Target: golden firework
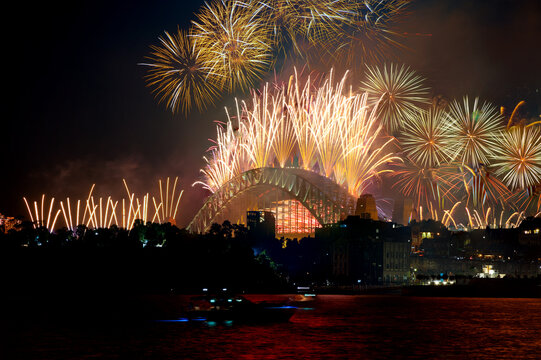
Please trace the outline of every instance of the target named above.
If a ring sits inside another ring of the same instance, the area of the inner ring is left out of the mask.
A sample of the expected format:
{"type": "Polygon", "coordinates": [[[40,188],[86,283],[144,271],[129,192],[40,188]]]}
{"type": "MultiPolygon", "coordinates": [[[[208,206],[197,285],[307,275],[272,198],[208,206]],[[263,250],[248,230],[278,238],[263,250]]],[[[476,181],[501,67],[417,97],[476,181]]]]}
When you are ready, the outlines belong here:
{"type": "Polygon", "coordinates": [[[404,128],[399,137],[401,145],[406,156],[423,167],[433,168],[442,165],[448,161],[449,157],[446,145],[447,129],[446,121],[447,119],[445,112],[441,109],[432,107],[425,111],[421,111],[415,116],[408,117],[404,123],[404,128]]]}
{"type": "Polygon", "coordinates": [[[206,67],[219,74],[223,85],[231,91],[237,89],[245,90],[251,88],[257,80],[261,79],[270,66],[273,60],[270,42],[270,30],[266,22],[261,19],[259,9],[239,1],[216,0],[210,3],[206,3],[197,16],[197,20],[193,21],[193,37],[201,48],[200,56],[206,67]]]}
{"type": "Polygon", "coordinates": [[[255,12],[259,13],[260,17],[267,20],[265,23],[269,30],[272,45],[275,51],[287,57],[288,51],[292,48],[298,54],[302,54],[301,47],[298,43],[300,36],[300,25],[302,20],[297,13],[297,6],[298,0],[269,0],[267,1],[253,1],[249,3],[253,8],[255,12]]]}
{"type": "Polygon", "coordinates": [[[446,202],[456,203],[457,199],[455,193],[461,180],[460,175],[456,172],[456,168],[451,166],[444,166],[437,168],[430,168],[421,166],[411,161],[407,160],[392,174],[398,178],[392,187],[397,187],[405,196],[414,199],[414,203],[416,208],[423,206],[427,209],[443,209],[446,202]]]}
{"type": "Polygon", "coordinates": [[[475,99],[471,108],[470,101],[466,95],[461,103],[455,100],[450,104],[449,111],[449,127],[448,148],[453,159],[461,164],[475,169],[482,164],[489,165],[489,157],[494,154],[496,143],[494,136],[498,131],[503,130],[503,118],[499,113],[497,108],[490,103],[486,102],[479,106],[479,98],[475,99]]]}
{"type": "MultiPolygon", "coordinates": [[[[199,184],[210,191],[214,192],[219,189],[222,184],[249,168],[249,160],[247,155],[242,147],[242,140],[239,136],[238,130],[235,131],[231,117],[226,108],[226,112],[228,120],[224,127],[220,122],[217,126],[217,136],[213,146],[211,146],[208,150],[212,155],[203,157],[206,164],[205,168],[200,170],[206,181],[196,181],[193,185],[199,184]]],[[[242,118],[238,102],[236,107],[238,119],[242,118]]]]}
{"type": "Polygon", "coordinates": [[[377,110],[377,116],[390,134],[393,134],[401,129],[405,120],[409,118],[415,117],[419,114],[422,105],[430,103],[428,96],[428,89],[423,84],[424,79],[408,67],[391,64],[390,66],[376,67],[367,66],[366,79],[362,84],[361,89],[369,94],[369,100],[372,104],[379,103],[377,110]]]}
{"type": "MultiPolygon", "coordinates": [[[[296,72],[288,84],[272,87],[266,84],[261,94],[253,93],[251,104],[243,103],[240,110],[237,106],[238,132],[233,136],[223,137],[224,131],[219,125],[216,146],[210,149],[212,155],[209,159],[205,158],[207,165],[202,171],[205,178],[200,184],[214,192],[233,177],[249,169],[273,166],[296,166],[289,159],[296,157],[302,160],[302,168],[317,171],[322,175],[332,179],[349,190],[351,194],[357,196],[363,192],[373,179],[388,171],[386,164],[392,161],[400,161],[387,146],[395,139],[383,137],[381,133],[382,127],[378,124],[375,111],[368,106],[366,94],[345,94],[347,75],[335,83],[332,73],[321,86],[311,87],[309,77],[305,84],[299,82],[296,72]],[[239,162],[245,165],[239,167],[239,162]]],[[[229,120],[227,129],[231,127],[229,120]]]]}
{"type": "Polygon", "coordinates": [[[46,228],[49,232],[53,232],[55,225],[57,219],[60,213],[60,210],[58,210],[53,214],[54,196],[50,201],[49,210],[47,211],[45,204],[45,194],[42,195],[40,206],[38,202],[34,201],[34,209],[35,219],[32,213],[30,206],[26,198],[24,196],[23,198],[32,223],[34,228],[46,228]],[[45,217],[45,212],[47,214],[45,217]]]}
{"type": "Polygon", "coordinates": [[[496,169],[495,173],[499,176],[501,176],[504,183],[512,190],[533,188],[541,183],[541,127],[524,126],[526,127],[513,127],[507,132],[500,131],[494,138],[497,146],[494,147],[494,166],[496,169]]]}
{"type": "Polygon", "coordinates": [[[170,34],[166,31],[164,36],[159,38],[160,46],[151,45],[152,52],[146,58],[148,62],[140,64],[148,67],[148,72],[146,76],[147,84],[159,99],[160,103],[164,102],[173,113],[181,112],[185,114],[194,106],[202,110],[218,96],[219,86],[219,76],[204,61],[196,39],[192,38],[184,31],[179,29],[176,34],[170,34]]]}
{"type": "Polygon", "coordinates": [[[462,182],[464,189],[466,192],[466,206],[471,204],[476,208],[483,208],[488,205],[496,206],[498,204],[505,205],[512,196],[512,194],[505,184],[500,181],[493,173],[491,167],[484,165],[480,165],[474,169],[467,166],[458,166],[462,175],[462,182]]]}
{"type": "Polygon", "coordinates": [[[354,12],[353,7],[354,2],[345,0],[305,0],[301,1],[296,1],[294,8],[298,20],[297,25],[298,31],[304,35],[310,42],[316,46],[326,44],[334,40],[344,27],[344,24],[349,23],[354,12]]]}
{"type": "Polygon", "coordinates": [[[401,35],[394,29],[396,24],[406,13],[410,0],[368,0],[364,1],[346,1],[347,7],[341,13],[346,19],[339,24],[340,28],[333,27],[331,35],[334,40],[330,48],[335,59],[342,62],[351,68],[362,66],[370,62],[381,62],[389,58],[393,49],[404,47],[400,42],[401,35]]]}

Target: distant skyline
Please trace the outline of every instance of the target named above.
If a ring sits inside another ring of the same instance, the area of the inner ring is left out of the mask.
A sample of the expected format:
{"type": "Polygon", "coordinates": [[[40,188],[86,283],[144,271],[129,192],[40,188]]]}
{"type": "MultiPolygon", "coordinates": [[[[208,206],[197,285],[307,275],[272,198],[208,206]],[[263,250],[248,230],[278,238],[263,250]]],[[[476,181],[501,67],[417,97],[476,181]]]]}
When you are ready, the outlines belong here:
{"type": "MultiPolygon", "coordinates": [[[[193,110],[188,116],[173,115],[155,100],[144,82],[145,67],[138,66],[163,32],[186,28],[203,2],[94,1],[77,3],[70,8],[55,4],[33,3],[18,4],[19,9],[12,13],[19,27],[4,29],[7,44],[4,69],[7,74],[10,94],[4,100],[9,113],[3,122],[1,147],[3,163],[0,184],[0,212],[9,216],[27,216],[22,197],[37,200],[43,193],[58,198],[84,198],[92,184],[96,182],[96,194],[125,195],[121,179],[126,179],[132,190],[138,193],[156,192],[158,178],[179,176],[184,193],[179,210],[178,225],[186,226],[209,194],[201,188],[191,186],[200,176],[199,169],[204,165],[202,157],[215,134],[215,120],[225,120],[224,106],[233,104],[234,95],[227,95],[215,106],[202,113],[193,110]]],[[[532,118],[541,115],[541,46],[541,2],[524,0],[443,0],[416,0],[411,7],[411,14],[400,27],[401,32],[408,33],[403,41],[407,49],[399,52],[398,60],[410,66],[426,78],[435,95],[441,94],[450,99],[477,96],[498,106],[512,107],[521,100],[528,101],[525,108],[532,118]]]]}

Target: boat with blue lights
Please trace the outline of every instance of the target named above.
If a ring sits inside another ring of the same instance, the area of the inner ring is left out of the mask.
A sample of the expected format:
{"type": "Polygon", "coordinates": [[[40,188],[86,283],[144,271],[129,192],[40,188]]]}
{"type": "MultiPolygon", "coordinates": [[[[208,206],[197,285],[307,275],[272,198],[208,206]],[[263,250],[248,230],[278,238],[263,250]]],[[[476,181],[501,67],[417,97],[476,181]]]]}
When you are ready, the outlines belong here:
{"type": "Polygon", "coordinates": [[[288,322],[298,308],[282,303],[275,303],[263,302],[255,303],[241,296],[227,296],[226,294],[212,295],[209,294],[192,298],[190,304],[187,314],[187,318],[193,321],[212,321],[216,322],[225,321],[230,321],[246,323],[288,322]]]}
{"type": "Polygon", "coordinates": [[[301,304],[315,301],[316,299],[316,294],[312,287],[310,286],[297,286],[296,292],[297,292],[294,296],[290,297],[290,304],[294,304],[298,303],[301,304]]]}

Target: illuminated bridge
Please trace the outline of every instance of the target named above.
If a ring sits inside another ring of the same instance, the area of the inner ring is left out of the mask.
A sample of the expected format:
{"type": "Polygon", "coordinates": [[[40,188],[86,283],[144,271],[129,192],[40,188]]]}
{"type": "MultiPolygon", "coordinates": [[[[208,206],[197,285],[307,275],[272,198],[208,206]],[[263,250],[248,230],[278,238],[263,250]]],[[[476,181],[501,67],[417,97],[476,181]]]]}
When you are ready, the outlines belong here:
{"type": "Polygon", "coordinates": [[[207,232],[212,223],[222,223],[225,219],[235,223],[245,223],[246,211],[251,210],[269,211],[274,214],[276,221],[276,235],[314,234],[315,228],[322,224],[333,223],[355,212],[356,198],[349,194],[347,190],[331,180],[314,172],[296,168],[276,168],[266,167],[246,171],[227,182],[220,189],[210,196],[188,226],[188,230],[194,232],[207,232]]]}

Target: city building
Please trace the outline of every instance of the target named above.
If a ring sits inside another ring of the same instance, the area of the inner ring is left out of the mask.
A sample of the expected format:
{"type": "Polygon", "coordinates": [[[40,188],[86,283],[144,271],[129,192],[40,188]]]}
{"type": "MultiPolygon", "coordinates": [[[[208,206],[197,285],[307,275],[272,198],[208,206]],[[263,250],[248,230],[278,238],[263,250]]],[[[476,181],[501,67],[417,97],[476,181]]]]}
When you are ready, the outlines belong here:
{"type": "Polygon", "coordinates": [[[383,242],[383,282],[386,284],[403,284],[408,282],[410,275],[410,242],[400,241],[400,238],[395,241],[391,238],[383,242]]]}
{"type": "Polygon", "coordinates": [[[324,243],[330,243],[332,278],[339,283],[348,284],[355,283],[367,285],[402,284],[409,282],[410,267],[409,260],[411,241],[411,228],[389,222],[377,221],[359,216],[350,216],[335,224],[327,225],[316,231],[316,241],[324,243]]]}
{"type": "Polygon", "coordinates": [[[537,218],[529,217],[522,221],[519,227],[519,232],[518,241],[520,245],[534,247],[541,247],[541,218],[537,218]]]}
{"type": "Polygon", "coordinates": [[[411,252],[417,254],[425,254],[431,256],[448,256],[450,251],[449,246],[450,233],[444,225],[440,222],[429,219],[431,220],[415,221],[410,221],[411,233],[411,252]]]}

